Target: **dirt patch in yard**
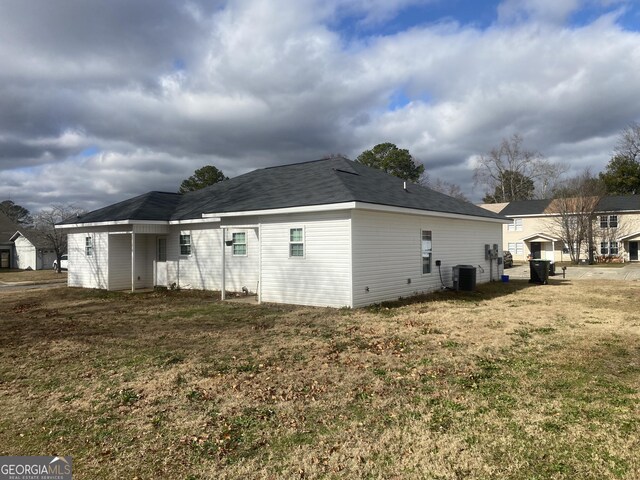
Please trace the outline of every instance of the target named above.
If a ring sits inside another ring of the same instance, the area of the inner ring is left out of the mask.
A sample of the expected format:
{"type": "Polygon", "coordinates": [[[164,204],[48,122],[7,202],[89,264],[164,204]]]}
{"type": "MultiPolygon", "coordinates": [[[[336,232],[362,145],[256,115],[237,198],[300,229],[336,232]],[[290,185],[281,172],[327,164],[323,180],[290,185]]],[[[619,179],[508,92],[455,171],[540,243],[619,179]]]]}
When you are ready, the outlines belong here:
{"type": "Polygon", "coordinates": [[[640,315],[637,310],[637,282],[553,281],[547,286],[532,286],[524,281],[483,285],[474,293],[441,292],[413,302],[400,302],[357,310],[218,303],[211,293],[185,291],[132,294],[64,288],[2,296],[0,334],[0,454],[40,455],[57,453],[74,455],[74,478],[452,478],[634,478],[640,468],[636,453],[640,445],[640,315]]]}
{"type": "Polygon", "coordinates": [[[0,270],[0,283],[33,282],[65,281],[67,278],[67,272],[63,270],[60,274],[53,270],[21,270],[13,269],[11,270],[0,270]]]}

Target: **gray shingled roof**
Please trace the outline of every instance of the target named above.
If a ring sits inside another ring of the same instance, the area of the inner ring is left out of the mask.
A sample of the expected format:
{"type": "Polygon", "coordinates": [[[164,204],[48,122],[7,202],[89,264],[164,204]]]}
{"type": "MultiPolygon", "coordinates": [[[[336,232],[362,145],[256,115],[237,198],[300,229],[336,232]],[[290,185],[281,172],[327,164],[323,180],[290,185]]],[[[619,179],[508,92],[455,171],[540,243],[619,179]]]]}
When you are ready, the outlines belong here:
{"type": "Polygon", "coordinates": [[[508,203],[506,207],[498,213],[505,216],[524,215],[531,215],[542,214],[551,202],[551,199],[543,199],[541,200],[534,200],[516,201],[508,203]]]}
{"type": "Polygon", "coordinates": [[[113,221],[136,220],[159,221],[168,221],[178,204],[182,199],[182,195],[175,193],[159,192],[153,191],[94,211],[77,217],[73,217],[59,223],[61,224],[94,223],[113,221]]]}
{"type": "Polygon", "coordinates": [[[10,243],[10,239],[20,227],[10,219],[7,215],[0,211],[0,243],[5,244],[10,243]]]}
{"type": "Polygon", "coordinates": [[[197,191],[181,195],[153,192],[92,212],[77,219],[70,219],[64,223],[80,223],[121,220],[184,220],[201,218],[203,213],[226,213],[350,202],[360,202],[496,219],[504,219],[500,215],[421,186],[407,182],[407,191],[403,187],[403,180],[380,171],[343,158],[333,158],[256,170],[197,191]]]}
{"type": "MultiPolygon", "coordinates": [[[[529,215],[542,215],[548,207],[552,200],[548,199],[543,200],[532,200],[511,202],[503,209],[499,213],[502,215],[511,217],[529,215]]],[[[626,196],[605,196],[599,202],[596,212],[640,211],[640,195],[628,195],[626,196]]]]}

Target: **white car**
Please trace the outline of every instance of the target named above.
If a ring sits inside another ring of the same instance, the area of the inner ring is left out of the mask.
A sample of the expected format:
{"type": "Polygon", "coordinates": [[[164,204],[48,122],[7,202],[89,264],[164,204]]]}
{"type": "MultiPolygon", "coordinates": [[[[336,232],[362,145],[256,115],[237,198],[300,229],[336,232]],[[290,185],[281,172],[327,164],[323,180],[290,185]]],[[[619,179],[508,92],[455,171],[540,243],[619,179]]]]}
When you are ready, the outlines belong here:
{"type": "MultiPolygon", "coordinates": [[[[66,254],[61,256],[60,267],[61,265],[61,270],[67,270],[68,268],[68,254],[67,256],[66,254]]],[[[57,258],[53,263],[53,269],[57,271],[57,258]]]]}

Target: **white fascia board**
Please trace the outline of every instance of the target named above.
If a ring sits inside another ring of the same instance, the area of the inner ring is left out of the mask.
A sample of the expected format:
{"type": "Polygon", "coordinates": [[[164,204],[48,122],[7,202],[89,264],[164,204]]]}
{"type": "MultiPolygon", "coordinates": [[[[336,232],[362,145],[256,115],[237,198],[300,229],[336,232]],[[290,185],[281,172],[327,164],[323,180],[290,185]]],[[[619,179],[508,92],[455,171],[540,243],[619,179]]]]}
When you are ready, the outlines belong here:
{"type": "Polygon", "coordinates": [[[498,219],[487,217],[468,215],[434,211],[415,209],[403,207],[398,207],[360,202],[356,202],[356,208],[366,210],[381,211],[381,212],[405,214],[446,218],[470,220],[480,221],[484,221],[503,224],[508,224],[512,222],[507,219],[498,219]]]}
{"type": "Polygon", "coordinates": [[[464,219],[471,220],[492,222],[504,224],[511,223],[506,219],[496,219],[485,217],[423,210],[403,207],[399,207],[361,202],[343,202],[341,203],[294,207],[290,207],[278,209],[246,211],[219,213],[204,213],[203,217],[207,218],[212,217],[231,217],[299,213],[305,213],[342,210],[357,209],[379,211],[391,213],[410,214],[417,215],[464,219]]]}
{"type": "Polygon", "coordinates": [[[196,219],[180,220],[176,220],[168,221],[169,225],[174,225],[193,224],[210,223],[215,222],[219,222],[222,220],[218,217],[208,217],[206,218],[196,219]]]}
{"type": "Polygon", "coordinates": [[[119,221],[111,221],[99,222],[79,223],[75,224],[55,225],[55,229],[87,228],[88,227],[117,226],[124,225],[169,225],[169,221],[157,221],[135,220],[123,220],[119,221]]]}
{"type": "Polygon", "coordinates": [[[24,238],[24,235],[18,230],[11,236],[9,240],[10,242],[14,242],[18,237],[23,236],[24,238]]]}
{"type": "Polygon", "coordinates": [[[271,209],[233,212],[215,213],[204,213],[202,214],[204,218],[220,217],[220,218],[229,217],[252,216],[257,215],[273,215],[278,214],[301,213],[326,211],[343,210],[356,208],[356,202],[344,202],[342,203],[328,204],[305,206],[280,208],[278,209],[271,209]]]}

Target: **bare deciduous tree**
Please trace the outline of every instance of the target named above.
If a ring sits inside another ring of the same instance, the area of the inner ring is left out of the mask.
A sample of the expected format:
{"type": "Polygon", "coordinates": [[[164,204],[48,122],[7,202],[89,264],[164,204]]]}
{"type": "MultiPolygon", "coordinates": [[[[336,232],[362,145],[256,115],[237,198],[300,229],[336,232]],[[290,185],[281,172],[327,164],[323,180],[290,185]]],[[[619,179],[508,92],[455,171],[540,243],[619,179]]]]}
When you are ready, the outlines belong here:
{"type": "Polygon", "coordinates": [[[434,180],[426,179],[424,185],[436,191],[444,194],[464,201],[468,201],[467,197],[463,193],[459,185],[458,185],[438,178],[434,180]]]}
{"type": "Polygon", "coordinates": [[[580,254],[586,242],[589,262],[594,263],[594,225],[597,207],[605,193],[602,183],[591,174],[589,170],[585,170],[583,173],[566,181],[561,187],[556,190],[556,195],[545,212],[551,215],[548,221],[548,227],[550,231],[564,242],[569,250],[571,261],[577,264],[580,259],[580,254]]]}
{"type": "Polygon", "coordinates": [[[500,145],[486,154],[481,155],[474,173],[475,184],[483,186],[486,191],[485,202],[490,203],[506,202],[531,199],[537,196],[544,196],[549,195],[559,175],[566,172],[566,168],[553,163],[544,158],[540,153],[524,148],[522,135],[515,134],[511,137],[503,140],[500,145]]]}
{"type": "Polygon", "coordinates": [[[640,160],[640,124],[636,122],[632,122],[620,135],[614,150],[616,154],[634,160],[640,160]]]}
{"type": "Polygon", "coordinates": [[[56,204],[37,213],[34,217],[34,221],[35,227],[47,241],[49,248],[55,251],[57,262],[56,261],[58,274],[61,270],[61,257],[67,250],[67,234],[65,230],[56,229],[55,225],[66,219],[79,216],[86,212],[81,209],[72,205],[66,205],[56,204]]]}

